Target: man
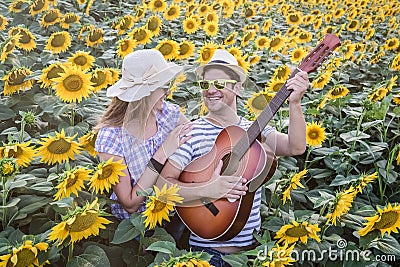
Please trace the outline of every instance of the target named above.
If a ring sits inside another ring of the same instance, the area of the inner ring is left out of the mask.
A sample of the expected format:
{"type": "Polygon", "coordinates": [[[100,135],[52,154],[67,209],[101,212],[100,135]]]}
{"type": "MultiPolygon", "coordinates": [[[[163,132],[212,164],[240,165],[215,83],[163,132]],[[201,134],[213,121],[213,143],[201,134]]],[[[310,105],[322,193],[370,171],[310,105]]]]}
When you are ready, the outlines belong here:
{"type": "MultiPolygon", "coordinates": [[[[222,160],[218,165],[209,181],[202,183],[185,183],[178,180],[181,172],[189,163],[210,151],[220,131],[230,125],[236,125],[244,129],[248,128],[252,123],[237,115],[236,98],[239,94],[246,77],[244,70],[238,64],[236,59],[228,52],[224,50],[217,50],[208,64],[199,67],[196,71],[201,80],[199,83],[205,103],[209,111],[206,116],[193,122],[193,128],[189,135],[193,137],[185,143],[170,157],[161,174],[167,181],[178,184],[181,188],[179,193],[187,202],[200,199],[214,199],[227,198],[231,201],[235,201],[245,194],[248,189],[244,184],[247,180],[240,177],[220,175],[222,160]]],[[[300,71],[296,76],[288,80],[287,86],[292,92],[289,98],[289,127],[288,134],[281,133],[268,125],[262,132],[262,142],[272,149],[277,156],[285,156],[298,155],[304,153],[306,146],[306,140],[305,136],[306,126],[301,106],[301,100],[309,85],[307,72],[300,71]]],[[[221,260],[221,255],[237,252],[248,249],[254,244],[253,230],[259,230],[261,223],[260,213],[261,195],[261,189],[258,189],[255,195],[251,212],[246,224],[242,230],[236,237],[222,242],[206,240],[192,234],[189,241],[193,250],[204,251],[212,255],[211,264],[215,266],[230,266],[221,260]]]]}

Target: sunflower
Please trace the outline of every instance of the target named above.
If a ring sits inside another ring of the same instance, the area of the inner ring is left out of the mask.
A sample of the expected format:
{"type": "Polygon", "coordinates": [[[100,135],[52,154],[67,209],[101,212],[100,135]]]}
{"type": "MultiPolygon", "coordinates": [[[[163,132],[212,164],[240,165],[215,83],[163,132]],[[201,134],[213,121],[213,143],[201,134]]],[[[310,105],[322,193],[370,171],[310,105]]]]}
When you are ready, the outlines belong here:
{"type": "Polygon", "coordinates": [[[254,31],[247,31],[242,38],[241,42],[241,46],[243,47],[245,46],[251,41],[255,38],[256,34],[254,31]]]}
{"type": "Polygon", "coordinates": [[[62,15],[59,9],[49,9],[51,10],[47,10],[41,19],[40,25],[46,28],[50,26],[55,24],[61,20],[62,15]]]}
{"type": "Polygon", "coordinates": [[[53,32],[47,41],[46,47],[45,45],[45,50],[47,50],[54,54],[58,54],[67,50],[71,44],[71,37],[68,31],[63,31],[61,32],[53,32]]]}
{"type": "Polygon", "coordinates": [[[272,37],[268,45],[268,48],[272,51],[277,52],[281,49],[282,49],[285,44],[286,40],[285,38],[279,35],[272,37]]]}
{"type": "Polygon", "coordinates": [[[326,137],[325,132],[325,128],[321,127],[321,124],[313,122],[311,123],[307,123],[306,130],[306,142],[311,146],[321,146],[324,141],[326,137]]]}
{"type": "Polygon", "coordinates": [[[233,46],[229,48],[228,51],[231,54],[236,57],[240,57],[244,54],[243,53],[240,47],[233,46]]]}
{"type": "Polygon", "coordinates": [[[398,233],[398,228],[400,228],[400,205],[396,203],[392,207],[392,203],[388,203],[383,210],[378,207],[378,210],[374,216],[365,218],[367,221],[364,228],[358,231],[360,236],[364,236],[371,232],[375,230],[380,230],[382,237],[386,233],[390,234],[391,232],[398,233]]]}
{"type": "Polygon", "coordinates": [[[219,19],[218,15],[217,13],[213,11],[213,12],[208,13],[205,18],[205,21],[208,22],[214,22],[218,23],[219,19]]]}
{"type": "Polygon", "coordinates": [[[0,256],[1,263],[0,261],[0,267],[17,266],[42,266],[49,262],[46,262],[39,264],[38,252],[46,252],[49,246],[46,242],[41,242],[34,245],[34,242],[31,240],[25,240],[23,244],[17,248],[13,247],[12,253],[0,256]]]}
{"type": "Polygon", "coordinates": [[[82,71],[86,71],[93,67],[95,60],[95,58],[89,54],[91,53],[90,52],[80,51],[80,50],[76,52],[69,57],[68,58],[68,62],[70,62],[74,65],[81,68],[82,71]]]}
{"type": "Polygon", "coordinates": [[[367,40],[372,38],[373,37],[375,33],[375,29],[373,28],[371,28],[367,30],[365,37],[366,40],[367,38],[367,40]]]}
{"type": "Polygon", "coordinates": [[[111,68],[107,68],[107,69],[111,74],[111,83],[110,83],[111,85],[118,81],[119,80],[120,70],[118,69],[111,68]]]}
{"type": "Polygon", "coordinates": [[[30,12],[31,16],[37,15],[38,14],[48,9],[49,5],[49,2],[46,0],[37,0],[33,2],[30,7],[30,12]]]}
{"type": "Polygon", "coordinates": [[[30,69],[22,67],[23,68],[14,69],[12,70],[1,79],[5,81],[4,83],[4,87],[3,94],[6,95],[10,95],[21,90],[27,90],[32,88],[34,80],[33,79],[25,80],[27,76],[31,75],[32,71],[30,69]]]}
{"type": "Polygon", "coordinates": [[[321,241],[317,234],[320,230],[317,224],[311,224],[307,222],[301,222],[293,221],[286,225],[282,226],[276,234],[274,238],[278,240],[279,243],[289,244],[294,243],[300,240],[301,242],[306,244],[309,238],[315,239],[318,243],[321,241]]]}
{"type": "Polygon", "coordinates": [[[34,147],[30,146],[31,142],[30,140],[29,142],[25,143],[12,143],[5,145],[2,147],[0,147],[0,157],[14,158],[16,159],[16,163],[20,166],[25,167],[29,165],[33,159],[35,155],[35,151],[34,147]]]}
{"type": "Polygon", "coordinates": [[[90,80],[92,75],[84,73],[80,68],[72,65],[64,69],[65,73],[59,73],[59,77],[53,79],[55,83],[54,88],[56,91],[56,95],[60,97],[63,101],[68,102],[80,102],[84,98],[88,98],[93,88],[92,84],[90,80]]]}
{"type": "Polygon", "coordinates": [[[307,173],[307,170],[305,168],[304,170],[300,172],[295,174],[291,177],[290,181],[285,187],[283,190],[282,195],[283,204],[285,204],[287,200],[291,200],[290,192],[294,189],[298,188],[296,187],[298,186],[302,188],[305,186],[300,183],[300,179],[307,173]]]}
{"type": "Polygon", "coordinates": [[[7,59],[8,55],[12,54],[14,50],[15,46],[16,47],[21,36],[20,35],[16,35],[14,36],[8,37],[2,44],[0,48],[1,55],[0,56],[0,60],[2,63],[7,59]]]}
{"type": "Polygon", "coordinates": [[[288,25],[297,25],[297,26],[301,24],[302,22],[302,15],[301,13],[296,11],[291,11],[286,17],[286,21],[288,25]]]}
{"type": "Polygon", "coordinates": [[[135,17],[132,15],[126,15],[121,18],[115,27],[116,30],[118,30],[118,35],[120,35],[124,33],[128,30],[132,28],[134,25],[135,21],[135,17]]]}
{"type": "Polygon", "coordinates": [[[206,63],[210,60],[217,48],[217,45],[211,42],[210,43],[206,43],[202,48],[198,50],[199,57],[198,62],[202,63],[206,63]]]}
{"type": "Polygon", "coordinates": [[[97,195],[97,193],[103,194],[104,191],[109,192],[110,188],[115,184],[119,183],[119,177],[126,175],[122,170],[127,169],[126,165],[122,163],[122,159],[117,161],[113,162],[113,157],[104,162],[99,163],[95,169],[94,173],[90,180],[90,185],[89,189],[94,191],[97,195]]]}
{"type": "Polygon", "coordinates": [[[8,21],[7,18],[6,18],[2,15],[0,15],[0,31],[5,30],[7,25],[8,25],[8,21]]]}
{"type": "Polygon", "coordinates": [[[194,43],[189,41],[184,41],[180,44],[179,45],[179,55],[176,55],[176,59],[180,60],[189,58],[190,57],[194,55],[194,51],[195,47],[194,43]]]}
{"type": "Polygon", "coordinates": [[[136,46],[136,45],[135,41],[129,38],[126,38],[119,40],[118,43],[117,55],[122,58],[124,58],[124,57],[132,52],[136,46]]]}
{"type": "Polygon", "coordinates": [[[235,39],[238,33],[239,32],[234,31],[236,32],[231,33],[224,41],[224,45],[231,45],[235,43],[236,41],[235,39]]]}
{"type": "Polygon", "coordinates": [[[78,15],[74,13],[70,12],[65,14],[64,14],[60,21],[60,26],[64,29],[69,29],[71,24],[74,23],[79,23],[80,18],[79,15],[78,15]]]}
{"type": "Polygon", "coordinates": [[[314,20],[313,25],[314,30],[317,30],[321,27],[322,23],[322,18],[318,17],[318,18],[314,20]]]}
{"type": "Polygon", "coordinates": [[[315,89],[323,89],[325,86],[329,81],[332,75],[332,74],[329,70],[318,75],[312,82],[312,87],[315,89]]]}
{"type": "Polygon", "coordinates": [[[381,100],[387,95],[388,91],[389,90],[385,87],[380,87],[376,89],[375,89],[372,93],[368,95],[368,99],[373,102],[375,102],[381,100]]]}
{"type": "Polygon", "coordinates": [[[376,172],[370,175],[364,175],[360,177],[354,182],[355,190],[360,193],[363,191],[363,190],[367,185],[368,184],[372,182],[378,178],[378,173],[376,172]]]}
{"type": "Polygon", "coordinates": [[[307,52],[305,48],[303,47],[296,47],[291,53],[291,61],[292,63],[296,63],[301,62],[301,61],[307,54],[307,52]]]}
{"type": "Polygon", "coordinates": [[[160,51],[166,60],[173,60],[179,53],[179,44],[176,42],[172,40],[165,39],[161,41],[160,42],[155,48],[156,49],[160,51]]]}
{"type": "Polygon", "coordinates": [[[282,246],[278,245],[280,244],[275,244],[273,248],[267,253],[267,261],[263,262],[262,266],[271,267],[283,267],[288,266],[293,264],[291,263],[297,262],[291,256],[292,253],[295,246],[295,244],[288,248],[289,244],[285,244],[282,246]]]}
{"type": "Polygon", "coordinates": [[[237,59],[238,63],[238,65],[246,72],[244,73],[248,73],[249,69],[250,69],[250,65],[248,61],[247,60],[247,55],[245,56],[236,56],[235,58],[237,59]]]}
{"type": "Polygon", "coordinates": [[[26,3],[28,2],[25,0],[12,0],[11,4],[9,6],[9,11],[15,13],[19,13],[21,12],[25,2],[26,3]]]}
{"type": "Polygon", "coordinates": [[[104,30],[100,28],[96,28],[92,30],[91,30],[88,35],[86,39],[86,45],[89,47],[93,47],[96,45],[103,43],[104,39],[104,30]]]}
{"type": "Polygon", "coordinates": [[[31,32],[28,29],[20,27],[13,27],[8,31],[9,36],[13,36],[20,35],[20,37],[17,43],[16,42],[17,47],[18,47],[28,52],[29,52],[35,48],[36,48],[35,38],[31,32]]]}
{"type": "Polygon", "coordinates": [[[65,136],[64,128],[60,133],[56,131],[54,136],[50,136],[42,138],[42,141],[37,142],[42,146],[37,149],[37,155],[42,157],[39,161],[49,164],[61,163],[69,161],[70,159],[75,160],[75,154],[80,154],[80,149],[79,144],[73,141],[76,135],[72,136],[65,136]]]}
{"type": "MultiPolygon", "coordinates": [[[[394,95],[392,99],[392,100],[396,105],[400,105],[400,95],[394,95]]],[[[400,153],[399,154],[400,156],[400,153]]],[[[399,164],[400,166],[400,163],[399,164]]]]}
{"type": "Polygon", "coordinates": [[[207,36],[212,36],[212,37],[217,35],[219,28],[217,23],[213,22],[206,22],[203,27],[204,30],[207,36]]]}
{"type": "Polygon", "coordinates": [[[385,50],[389,51],[392,50],[396,50],[399,46],[399,39],[396,37],[392,37],[394,38],[391,38],[385,41],[385,42],[384,46],[383,46],[385,50]]]}
{"type": "Polygon", "coordinates": [[[269,43],[269,39],[267,37],[263,36],[258,36],[260,37],[257,37],[255,41],[255,46],[256,44],[257,50],[267,49],[266,48],[268,47],[269,43]]]}
{"type": "Polygon", "coordinates": [[[188,17],[183,20],[183,28],[185,33],[190,34],[191,34],[197,31],[199,27],[199,24],[195,18],[192,17],[188,17]]]}
{"type": "Polygon", "coordinates": [[[144,45],[150,42],[152,35],[150,31],[148,29],[144,28],[136,28],[131,32],[130,31],[129,36],[138,44],[142,44],[144,45]]]}
{"type": "Polygon", "coordinates": [[[156,12],[162,12],[166,9],[167,5],[165,1],[163,0],[151,0],[148,5],[148,7],[151,11],[156,12]]]}
{"type": "Polygon", "coordinates": [[[392,70],[396,70],[399,71],[400,69],[400,53],[396,55],[391,64],[390,67],[392,70]]]}
{"type": "Polygon", "coordinates": [[[169,216],[168,218],[169,213],[174,207],[176,203],[182,203],[183,199],[177,193],[179,189],[176,184],[173,185],[167,189],[167,185],[165,183],[161,190],[155,186],[154,187],[155,195],[149,196],[149,200],[146,204],[146,209],[143,213],[143,216],[146,218],[144,222],[146,227],[150,229],[154,228],[158,222],[160,226],[163,219],[169,221],[169,216]]]}
{"type": "Polygon", "coordinates": [[[39,81],[41,83],[40,88],[49,87],[54,83],[53,79],[59,77],[60,77],[59,73],[63,73],[65,72],[62,63],[58,62],[59,63],[54,63],[42,70],[42,73],[39,78],[38,83],[39,81]]]}
{"type": "Polygon", "coordinates": [[[352,206],[353,201],[357,193],[357,192],[353,186],[350,186],[350,188],[344,191],[343,191],[336,193],[335,199],[333,201],[330,206],[330,211],[326,216],[327,219],[326,224],[329,224],[330,222],[334,225],[336,225],[337,221],[340,217],[348,212],[352,206]]]}
{"type": "Polygon", "coordinates": [[[73,168],[75,169],[65,171],[61,176],[59,183],[56,187],[58,190],[54,196],[54,200],[59,200],[66,197],[70,197],[72,193],[73,194],[78,197],[78,192],[85,188],[84,182],[90,180],[90,174],[92,171],[83,167],[79,168],[73,168]]]}
{"type": "Polygon", "coordinates": [[[339,85],[337,86],[336,86],[329,91],[327,95],[327,98],[331,99],[335,99],[340,98],[346,96],[349,92],[349,90],[344,86],[339,85]]]}
{"type": "Polygon", "coordinates": [[[274,96],[276,94],[266,91],[261,91],[259,92],[253,93],[252,95],[246,102],[245,108],[250,112],[248,113],[254,113],[255,115],[259,115],[264,109],[268,104],[274,96]]]}
{"type": "Polygon", "coordinates": [[[101,217],[103,214],[99,207],[98,201],[97,197],[92,203],[88,203],[83,207],[76,207],[75,210],[71,211],[67,215],[62,217],[62,222],[58,224],[52,228],[49,234],[48,239],[52,241],[57,241],[59,247],[70,235],[70,244],[74,244],[74,243],[90,236],[97,236],[100,229],[106,229],[105,225],[111,223],[108,219],[101,217]]]}
{"type": "Polygon", "coordinates": [[[94,132],[91,131],[89,132],[78,139],[80,146],[90,154],[91,156],[95,157],[97,154],[94,147],[95,147],[95,143],[97,136],[98,135],[94,132]]]}
{"type": "Polygon", "coordinates": [[[261,57],[257,55],[254,54],[250,56],[248,60],[249,64],[252,65],[256,64],[260,61],[261,57]]]}
{"type": "Polygon", "coordinates": [[[93,92],[96,93],[105,88],[111,83],[112,79],[112,77],[111,72],[104,68],[96,68],[91,74],[91,78],[90,80],[92,84],[93,88],[93,92]]]}
{"type": "Polygon", "coordinates": [[[209,4],[203,3],[201,4],[200,4],[197,10],[197,13],[202,17],[204,17],[209,11],[210,13],[210,9],[208,5],[209,4]]]}
{"type": "Polygon", "coordinates": [[[389,92],[391,92],[393,88],[393,86],[396,86],[397,84],[396,82],[398,78],[397,74],[396,76],[392,77],[389,81],[386,82],[386,88],[387,88],[389,92]]]}
{"type": "Polygon", "coordinates": [[[166,20],[173,20],[177,19],[180,15],[180,6],[175,4],[172,4],[164,13],[164,15],[163,15],[166,20]]]}
{"type": "Polygon", "coordinates": [[[161,19],[157,16],[154,15],[154,16],[149,17],[146,24],[145,28],[149,30],[151,32],[152,36],[158,36],[160,32],[162,25],[161,19]]]}
{"type": "Polygon", "coordinates": [[[354,19],[350,21],[349,22],[347,25],[347,29],[349,32],[353,32],[357,30],[359,26],[359,22],[358,20],[354,20],[354,19]]]}
{"type": "Polygon", "coordinates": [[[274,78],[272,79],[268,82],[268,87],[267,87],[269,91],[278,92],[285,82],[285,80],[281,79],[274,78]]]}
{"type": "Polygon", "coordinates": [[[290,67],[286,65],[282,65],[275,69],[275,70],[272,77],[274,78],[272,79],[287,80],[291,72],[290,67]]]}
{"type": "Polygon", "coordinates": [[[264,33],[268,32],[270,28],[272,25],[272,20],[271,18],[266,20],[265,20],[262,25],[261,28],[263,33],[264,33]]]}
{"type": "Polygon", "coordinates": [[[300,31],[299,32],[295,37],[295,39],[296,43],[301,44],[309,42],[312,40],[312,35],[311,33],[304,30],[300,31]]]}

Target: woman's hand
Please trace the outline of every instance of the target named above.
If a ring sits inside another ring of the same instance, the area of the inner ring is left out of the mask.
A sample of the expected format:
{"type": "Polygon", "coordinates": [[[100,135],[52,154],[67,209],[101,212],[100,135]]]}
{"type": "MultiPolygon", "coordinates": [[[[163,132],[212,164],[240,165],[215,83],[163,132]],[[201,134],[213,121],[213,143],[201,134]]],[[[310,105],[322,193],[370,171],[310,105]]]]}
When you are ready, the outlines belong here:
{"type": "Polygon", "coordinates": [[[184,124],[178,125],[175,129],[171,131],[161,146],[157,151],[155,156],[158,157],[157,160],[163,163],[164,162],[176,151],[178,147],[179,147],[184,143],[189,140],[192,136],[187,134],[192,130],[193,126],[191,123],[186,123],[184,124]]]}

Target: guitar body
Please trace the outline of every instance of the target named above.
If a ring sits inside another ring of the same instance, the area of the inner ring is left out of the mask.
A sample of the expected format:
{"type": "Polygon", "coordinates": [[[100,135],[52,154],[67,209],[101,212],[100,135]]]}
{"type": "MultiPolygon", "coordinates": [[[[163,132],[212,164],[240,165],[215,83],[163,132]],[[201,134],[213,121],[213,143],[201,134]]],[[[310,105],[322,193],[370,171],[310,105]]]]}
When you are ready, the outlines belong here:
{"type": "Polygon", "coordinates": [[[195,183],[206,182],[210,180],[220,160],[224,160],[224,167],[221,175],[226,175],[241,176],[247,180],[246,184],[249,188],[246,194],[238,200],[231,202],[225,198],[221,198],[217,200],[212,200],[208,203],[200,200],[192,202],[185,206],[177,206],[176,210],[179,216],[191,232],[204,239],[221,241],[230,239],[237,235],[243,228],[249,217],[252,207],[255,194],[259,187],[271,178],[276,168],[276,159],[272,152],[265,149],[257,140],[251,144],[249,148],[242,158],[237,161],[228,157],[232,154],[232,149],[247,131],[237,126],[229,126],[220,132],[211,151],[190,163],[181,174],[179,180],[186,183],[195,183]]]}

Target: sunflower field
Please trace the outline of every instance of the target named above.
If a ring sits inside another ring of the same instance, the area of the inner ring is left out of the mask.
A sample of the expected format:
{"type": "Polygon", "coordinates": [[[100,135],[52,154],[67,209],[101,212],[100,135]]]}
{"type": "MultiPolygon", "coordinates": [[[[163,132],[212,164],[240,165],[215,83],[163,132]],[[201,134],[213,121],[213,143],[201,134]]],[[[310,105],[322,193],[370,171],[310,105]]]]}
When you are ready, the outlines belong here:
{"type": "MultiPolygon", "coordinates": [[[[92,129],[110,101],[105,95],[105,89],[119,79],[122,59],[132,51],[145,48],[158,49],[167,60],[185,66],[185,73],[176,79],[167,100],[179,105],[189,119],[194,120],[207,113],[196,84],[195,67],[208,62],[217,48],[224,48],[234,55],[249,77],[238,100],[239,114],[251,120],[256,118],[285,82],[293,68],[330,32],[339,37],[342,43],[315,72],[308,74],[312,83],[302,102],[307,125],[307,150],[302,156],[278,158],[278,168],[271,180],[263,186],[261,231],[253,233],[259,245],[253,250],[224,256],[225,261],[236,266],[399,266],[400,258],[400,123],[400,90],[398,79],[400,67],[400,2],[390,0],[282,0],[149,0],[137,1],[107,0],[4,0],[0,6],[0,142],[0,196],[0,267],[19,266],[209,266],[210,254],[190,252],[185,233],[179,238],[173,237],[159,222],[169,220],[174,204],[181,201],[178,188],[154,188],[153,192],[142,192],[148,198],[144,214],[132,214],[130,220],[117,221],[110,213],[110,192],[125,167],[121,162],[100,162],[93,147],[97,135],[92,129]],[[165,203],[159,207],[161,198],[165,203]]],[[[286,102],[270,123],[279,131],[288,132],[288,106],[286,102]]]]}

